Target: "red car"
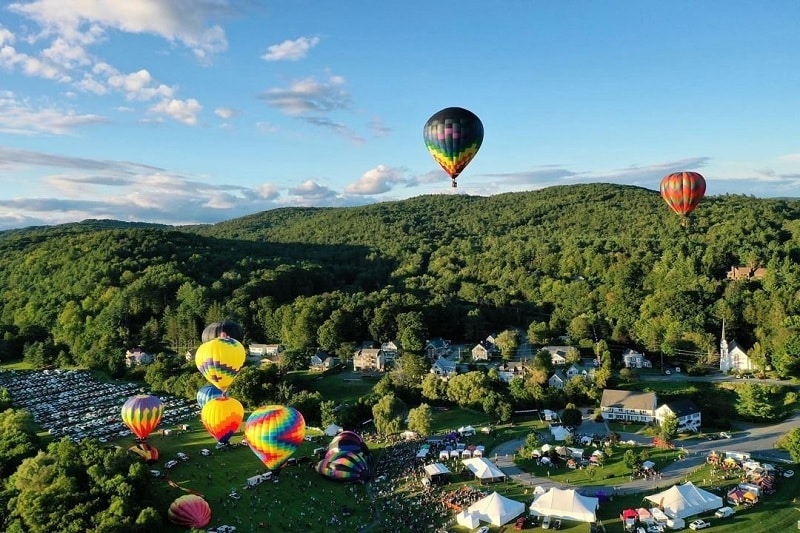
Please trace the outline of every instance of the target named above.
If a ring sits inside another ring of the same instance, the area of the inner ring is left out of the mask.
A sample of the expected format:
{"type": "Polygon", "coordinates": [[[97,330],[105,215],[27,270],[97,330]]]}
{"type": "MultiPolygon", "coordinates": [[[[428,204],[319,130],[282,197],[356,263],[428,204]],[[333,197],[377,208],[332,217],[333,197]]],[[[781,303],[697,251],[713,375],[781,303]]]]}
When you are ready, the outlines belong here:
{"type": "Polygon", "coordinates": [[[521,530],[525,529],[526,525],[526,518],[524,517],[520,517],[516,520],[514,528],[517,530],[521,530]]]}

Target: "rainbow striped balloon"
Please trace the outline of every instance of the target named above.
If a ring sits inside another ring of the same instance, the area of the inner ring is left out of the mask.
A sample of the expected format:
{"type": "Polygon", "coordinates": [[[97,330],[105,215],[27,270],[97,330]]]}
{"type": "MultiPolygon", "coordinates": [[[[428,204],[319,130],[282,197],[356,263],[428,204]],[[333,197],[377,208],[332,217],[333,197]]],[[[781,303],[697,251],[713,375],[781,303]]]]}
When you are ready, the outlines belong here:
{"type": "Polygon", "coordinates": [[[220,397],[209,400],[203,407],[201,413],[201,421],[208,432],[220,443],[227,444],[229,440],[239,429],[244,417],[244,409],[242,405],[238,400],[228,397],[220,397]]]}
{"type": "Polygon", "coordinates": [[[245,427],[245,437],[250,448],[268,469],[273,470],[277,468],[290,457],[302,442],[305,436],[305,421],[301,413],[292,407],[273,405],[257,408],[248,418],[245,427]]]}
{"type": "Polygon", "coordinates": [[[232,338],[226,338],[220,337],[201,344],[195,355],[195,363],[198,369],[208,382],[224,393],[228,388],[245,362],[246,354],[244,346],[238,341],[232,338]]]}
{"type": "Polygon", "coordinates": [[[144,440],[155,428],[160,423],[163,413],[164,408],[163,403],[159,397],[151,395],[141,394],[129,398],[123,405],[121,411],[121,419],[135,436],[140,440],[144,440]]]}

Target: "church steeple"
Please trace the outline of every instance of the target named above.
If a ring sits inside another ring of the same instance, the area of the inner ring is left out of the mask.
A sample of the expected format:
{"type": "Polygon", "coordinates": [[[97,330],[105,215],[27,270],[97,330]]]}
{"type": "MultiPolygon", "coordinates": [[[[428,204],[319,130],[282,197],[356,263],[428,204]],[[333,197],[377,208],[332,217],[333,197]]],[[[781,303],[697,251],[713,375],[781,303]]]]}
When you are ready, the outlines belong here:
{"type": "Polygon", "coordinates": [[[720,371],[725,372],[731,368],[731,363],[729,360],[729,351],[728,344],[726,339],[725,330],[725,321],[723,318],[722,327],[720,345],[720,371]]]}

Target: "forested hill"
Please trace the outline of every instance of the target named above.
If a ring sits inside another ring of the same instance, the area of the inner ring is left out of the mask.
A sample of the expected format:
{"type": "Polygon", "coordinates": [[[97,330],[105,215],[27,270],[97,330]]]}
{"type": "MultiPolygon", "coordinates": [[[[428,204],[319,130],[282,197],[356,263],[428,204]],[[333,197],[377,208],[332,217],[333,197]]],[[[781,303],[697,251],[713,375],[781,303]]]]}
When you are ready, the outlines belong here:
{"type": "Polygon", "coordinates": [[[438,195],[350,208],[292,208],[272,210],[208,226],[172,227],[97,221],[0,233],[0,327],[6,336],[0,345],[0,357],[34,345],[31,357],[50,363],[59,358],[119,371],[120,353],[136,344],[152,351],[184,351],[197,345],[202,326],[210,320],[231,316],[244,324],[248,342],[281,342],[295,350],[322,347],[337,353],[364,339],[396,339],[412,350],[434,335],[470,343],[512,326],[528,330],[543,341],[565,333],[575,342],[589,343],[602,338],[619,345],[628,344],[668,354],[714,352],[723,318],[728,332],[746,347],[753,346],[785,374],[796,373],[800,356],[800,268],[800,202],[736,196],[706,197],[685,228],[654,191],[628,186],[595,184],[554,187],[538,191],[484,197],[438,195]],[[763,280],[728,282],[725,274],[735,263],[768,268],[763,280]]]}

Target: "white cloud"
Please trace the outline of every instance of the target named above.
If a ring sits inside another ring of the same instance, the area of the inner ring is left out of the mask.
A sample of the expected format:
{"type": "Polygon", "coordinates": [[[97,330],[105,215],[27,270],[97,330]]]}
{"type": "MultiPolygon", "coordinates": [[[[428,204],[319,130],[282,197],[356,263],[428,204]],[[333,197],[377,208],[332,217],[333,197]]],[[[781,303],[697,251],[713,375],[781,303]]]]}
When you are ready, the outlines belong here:
{"type": "Polygon", "coordinates": [[[259,198],[267,200],[273,200],[277,199],[280,195],[279,188],[275,185],[270,183],[266,183],[259,186],[255,190],[259,198]]]}
{"type": "Polygon", "coordinates": [[[128,74],[111,74],[108,78],[108,83],[110,87],[125,92],[127,100],[137,100],[146,101],[156,97],[171,98],[174,94],[174,89],[163,84],[157,84],[153,79],[150,73],[146,69],[142,69],[136,72],[128,74]]]}
{"type": "Polygon", "coordinates": [[[307,38],[309,37],[301,37],[294,40],[286,40],[278,44],[269,46],[266,53],[260,57],[266,61],[296,61],[307,56],[310,50],[319,43],[320,39],[317,37],[307,38]]]}
{"type": "Polygon", "coordinates": [[[82,126],[93,125],[107,122],[106,118],[93,114],[80,114],[72,110],[62,110],[50,107],[43,107],[35,108],[29,102],[19,100],[11,93],[3,93],[0,97],[0,132],[6,133],[27,135],[42,134],[65,135],[73,133],[75,129],[82,126]]]}
{"type": "Polygon", "coordinates": [[[783,161],[790,162],[800,162],[800,153],[796,153],[792,154],[787,154],[780,157],[779,159],[783,161]]]}
{"type": "Polygon", "coordinates": [[[304,205],[309,205],[308,202],[318,203],[319,202],[326,203],[336,200],[340,195],[335,191],[325,186],[319,184],[312,180],[308,180],[298,186],[290,188],[287,193],[299,200],[304,205]]]}
{"type": "Polygon", "coordinates": [[[346,81],[340,76],[330,75],[327,80],[319,81],[313,77],[294,81],[288,88],[272,88],[263,93],[260,97],[270,105],[291,116],[298,116],[313,113],[327,112],[349,108],[350,98],[348,93],[341,88],[346,81]]]}
{"type": "Polygon", "coordinates": [[[193,126],[197,124],[197,114],[203,109],[197,100],[193,99],[182,100],[174,99],[165,99],[151,107],[149,110],[152,113],[157,113],[166,115],[177,121],[187,125],[193,126]]]}
{"type": "Polygon", "coordinates": [[[239,115],[239,111],[235,109],[227,107],[219,107],[214,110],[214,112],[217,116],[224,120],[229,120],[239,115]]]}
{"type": "Polygon", "coordinates": [[[374,195],[384,193],[390,191],[395,184],[415,184],[415,182],[403,175],[404,170],[391,168],[380,164],[379,166],[366,172],[358,181],[349,185],[345,188],[345,192],[349,194],[364,195],[374,195]]]}
{"type": "Polygon", "coordinates": [[[41,26],[45,35],[57,35],[71,42],[76,42],[87,39],[86,34],[96,34],[103,29],[108,28],[135,34],[142,33],[153,34],[170,41],[177,41],[189,48],[199,58],[203,59],[227,48],[227,42],[224,32],[219,26],[207,24],[207,20],[229,12],[231,8],[226,0],[64,0],[34,0],[16,2],[9,5],[10,10],[34,20],[41,26]]]}

